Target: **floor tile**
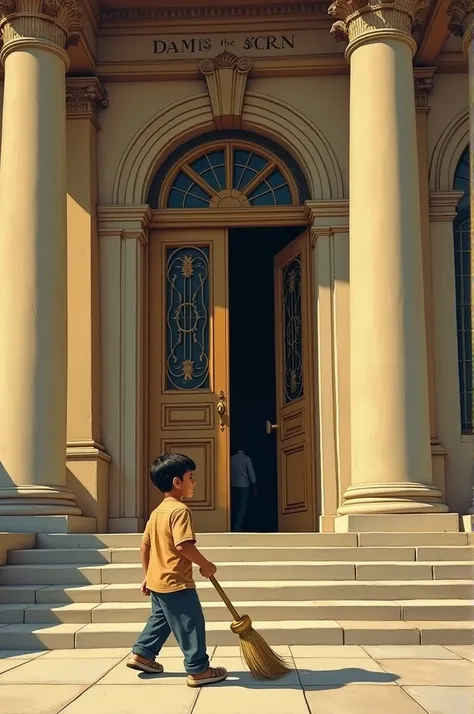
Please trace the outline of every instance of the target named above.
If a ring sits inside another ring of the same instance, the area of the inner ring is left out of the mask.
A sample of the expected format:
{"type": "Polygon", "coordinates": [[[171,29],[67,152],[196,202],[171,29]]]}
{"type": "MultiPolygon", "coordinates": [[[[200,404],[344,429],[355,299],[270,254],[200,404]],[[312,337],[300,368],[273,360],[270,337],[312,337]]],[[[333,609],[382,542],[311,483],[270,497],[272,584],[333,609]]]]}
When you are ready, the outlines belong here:
{"type": "Polygon", "coordinates": [[[364,649],[374,660],[391,659],[448,659],[455,660],[461,657],[451,650],[453,648],[448,648],[438,645],[380,645],[378,646],[364,646],[364,649]]]}
{"type": "Polygon", "coordinates": [[[387,672],[374,661],[370,659],[354,658],[325,660],[321,658],[295,658],[295,662],[298,672],[303,687],[310,686],[335,685],[339,686],[364,684],[379,685],[393,685],[396,681],[396,674],[387,672]]]}
{"type": "MultiPolygon", "coordinates": [[[[127,661],[123,661],[112,669],[97,685],[101,686],[123,684],[132,685],[146,684],[151,685],[185,685],[187,676],[181,660],[176,658],[159,658],[165,669],[163,675],[140,673],[125,666],[127,661]]],[[[258,681],[253,679],[240,659],[227,657],[223,663],[229,673],[229,679],[217,687],[229,684],[247,687],[267,687],[268,683],[258,681]]],[[[299,686],[299,681],[296,673],[294,670],[284,679],[271,683],[272,687],[299,686]]]]}
{"type": "Polygon", "coordinates": [[[23,685],[16,684],[14,685],[3,685],[0,687],[1,699],[1,710],[2,714],[58,714],[69,703],[84,691],[85,686],[71,685],[59,685],[52,687],[49,685],[33,685],[26,687],[23,685]]]}
{"type": "Polygon", "coordinates": [[[17,668],[27,663],[27,660],[16,660],[10,659],[8,660],[0,660],[0,674],[4,673],[15,668],[17,668]]]}
{"type": "Polygon", "coordinates": [[[49,651],[43,655],[43,660],[60,659],[115,659],[117,660],[125,658],[131,652],[130,648],[102,648],[98,649],[77,649],[57,650],[49,651]]]}
{"type": "Polygon", "coordinates": [[[75,701],[64,709],[60,714],[129,714],[139,712],[148,712],[152,713],[161,712],[165,714],[190,714],[197,695],[195,691],[181,685],[177,686],[163,687],[159,693],[159,699],[155,688],[121,685],[113,686],[95,686],[91,688],[75,701]]]}
{"type": "MultiPolygon", "coordinates": [[[[216,646],[213,656],[214,660],[218,659],[220,657],[240,657],[240,645],[230,646],[216,646]]],[[[288,645],[274,646],[272,644],[272,649],[278,654],[282,656],[286,657],[290,656],[290,649],[288,645]]]]}
{"type": "Polygon", "coordinates": [[[470,645],[462,645],[452,646],[450,645],[445,648],[460,656],[473,662],[474,662],[474,646],[470,645]]]}
{"type": "MultiPolygon", "coordinates": [[[[474,687],[436,686],[410,686],[404,688],[406,692],[426,710],[430,714],[473,714],[474,708],[473,704],[474,700],[474,687]]],[[[399,714],[405,714],[404,711],[399,714]]]]}
{"type": "Polygon", "coordinates": [[[303,691],[299,688],[284,689],[280,688],[267,689],[264,694],[258,689],[235,688],[231,690],[225,687],[211,687],[202,690],[192,714],[243,714],[247,712],[254,714],[258,712],[276,714],[309,714],[303,691]]]}
{"type": "Polygon", "coordinates": [[[353,687],[332,688],[322,687],[308,689],[305,693],[311,714],[366,714],[372,712],[387,714],[426,714],[425,710],[415,702],[400,688],[391,686],[380,686],[376,687],[364,685],[353,687]]]}
{"type": "Polygon", "coordinates": [[[48,653],[46,651],[16,650],[0,650],[0,661],[7,660],[31,660],[43,656],[48,653]]]}
{"type": "Polygon", "coordinates": [[[178,685],[182,686],[186,684],[186,674],[183,664],[182,659],[174,658],[159,657],[158,660],[164,667],[166,671],[162,674],[149,674],[136,671],[131,669],[126,666],[127,659],[123,660],[110,670],[100,682],[97,686],[116,685],[122,684],[131,685],[178,685]]]}
{"type": "Polygon", "coordinates": [[[289,647],[294,658],[367,658],[368,656],[363,647],[356,645],[336,645],[332,646],[318,645],[314,646],[308,645],[293,645],[289,647]]]}
{"type": "Polygon", "coordinates": [[[378,662],[385,670],[398,673],[398,683],[402,686],[433,685],[435,683],[439,686],[474,686],[474,664],[464,660],[423,660],[411,659],[407,660],[395,659],[389,659],[378,662]]]}
{"type": "Polygon", "coordinates": [[[25,662],[19,667],[0,675],[0,685],[7,684],[80,684],[89,685],[97,681],[113,667],[117,664],[116,659],[74,660],[76,661],[46,660],[40,658],[29,662],[25,662]]]}

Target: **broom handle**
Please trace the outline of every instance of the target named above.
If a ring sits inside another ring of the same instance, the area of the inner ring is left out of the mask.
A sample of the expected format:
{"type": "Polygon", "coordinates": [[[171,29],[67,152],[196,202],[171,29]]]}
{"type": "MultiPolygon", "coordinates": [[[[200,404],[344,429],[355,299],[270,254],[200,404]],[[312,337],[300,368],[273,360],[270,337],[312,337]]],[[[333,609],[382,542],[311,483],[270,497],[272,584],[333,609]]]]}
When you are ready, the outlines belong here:
{"type": "Polygon", "coordinates": [[[232,615],[235,621],[241,620],[240,614],[236,610],[228,597],[214,576],[211,576],[210,579],[211,582],[217,591],[223,601],[232,615]]]}

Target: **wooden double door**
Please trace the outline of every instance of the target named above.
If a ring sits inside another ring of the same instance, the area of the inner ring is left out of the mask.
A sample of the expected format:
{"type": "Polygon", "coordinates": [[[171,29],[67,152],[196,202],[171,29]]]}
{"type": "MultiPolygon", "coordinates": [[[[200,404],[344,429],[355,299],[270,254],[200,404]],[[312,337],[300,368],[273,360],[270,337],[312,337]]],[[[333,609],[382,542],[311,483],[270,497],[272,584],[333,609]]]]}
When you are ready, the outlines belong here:
{"type": "MultiPolygon", "coordinates": [[[[149,241],[149,410],[148,463],[164,451],[185,453],[195,460],[197,487],[191,504],[197,530],[201,532],[225,532],[230,530],[230,481],[231,391],[229,323],[228,230],[221,228],[206,229],[171,229],[152,232],[149,241]]],[[[278,526],[280,531],[314,531],[316,527],[316,511],[313,374],[311,314],[311,289],[308,234],[303,232],[274,257],[276,411],[261,427],[267,438],[273,438],[277,452],[278,526]]],[[[148,492],[148,511],[154,509],[161,499],[160,495],[150,484],[148,492]]],[[[265,504],[265,494],[260,494],[261,503],[265,504]]]]}

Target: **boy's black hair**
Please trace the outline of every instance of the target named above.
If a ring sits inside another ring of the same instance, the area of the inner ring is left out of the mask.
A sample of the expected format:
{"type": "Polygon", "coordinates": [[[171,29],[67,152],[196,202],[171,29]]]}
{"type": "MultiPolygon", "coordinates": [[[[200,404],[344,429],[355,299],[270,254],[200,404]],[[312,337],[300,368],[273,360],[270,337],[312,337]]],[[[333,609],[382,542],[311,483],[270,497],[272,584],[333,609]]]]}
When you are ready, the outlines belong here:
{"type": "Polygon", "coordinates": [[[150,474],[150,478],[154,486],[164,493],[171,491],[173,486],[173,479],[177,477],[182,480],[186,472],[195,470],[196,466],[193,460],[184,455],[175,453],[163,453],[155,459],[151,467],[150,474]]]}

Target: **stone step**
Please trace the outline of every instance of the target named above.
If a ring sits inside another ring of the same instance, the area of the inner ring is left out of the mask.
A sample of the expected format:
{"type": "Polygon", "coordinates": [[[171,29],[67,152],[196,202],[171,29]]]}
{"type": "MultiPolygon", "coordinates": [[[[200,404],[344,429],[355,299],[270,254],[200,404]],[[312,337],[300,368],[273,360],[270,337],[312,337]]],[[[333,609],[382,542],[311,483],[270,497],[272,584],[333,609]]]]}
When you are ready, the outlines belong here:
{"type": "MultiPolygon", "coordinates": [[[[474,617],[474,604],[472,600],[420,600],[416,601],[292,601],[233,602],[238,612],[248,614],[253,620],[282,621],[286,619],[295,620],[355,620],[386,621],[416,620],[472,621],[474,617]]],[[[151,611],[149,600],[142,602],[130,603],[104,603],[38,604],[34,605],[16,604],[0,605],[0,624],[27,623],[67,623],[71,624],[145,622],[151,611]]],[[[225,605],[221,602],[203,602],[203,608],[207,622],[225,621],[228,616],[225,605]]]]}
{"type": "MultiPolygon", "coordinates": [[[[281,622],[255,621],[254,626],[270,645],[335,645],[348,644],[365,645],[426,644],[455,645],[472,644],[472,624],[468,622],[428,622],[412,621],[406,622],[336,621],[304,620],[298,621],[286,620],[281,622]]],[[[0,649],[19,650],[122,648],[131,648],[142,628],[142,623],[124,623],[62,624],[54,625],[25,623],[0,626],[0,649]]],[[[209,646],[236,645],[239,638],[232,633],[227,622],[208,622],[207,627],[207,642],[209,646]]],[[[175,639],[171,636],[165,645],[176,646],[175,639]]]]}
{"type": "MultiPolygon", "coordinates": [[[[290,547],[252,547],[238,546],[231,548],[225,547],[205,547],[201,549],[204,555],[213,562],[234,562],[238,563],[291,561],[296,562],[352,562],[382,561],[411,562],[416,561],[416,550],[422,551],[422,560],[427,562],[430,548],[417,549],[412,547],[290,547]]],[[[8,564],[36,565],[45,564],[72,564],[89,565],[113,563],[120,564],[140,564],[140,548],[84,549],[29,549],[8,551],[8,564]]],[[[441,561],[446,560],[466,561],[473,559],[468,547],[453,547],[447,554],[447,548],[434,548],[434,555],[446,556],[432,559],[441,561]]]]}
{"type": "MultiPolygon", "coordinates": [[[[307,601],[311,600],[326,601],[365,600],[378,601],[461,599],[466,600],[472,598],[473,585],[471,580],[393,581],[319,581],[297,582],[288,581],[246,582],[221,582],[232,601],[307,601]]],[[[0,587],[0,603],[9,603],[46,604],[83,602],[81,603],[142,602],[143,597],[137,584],[122,584],[68,585],[60,584],[56,585],[6,586],[0,587]]],[[[206,581],[196,584],[202,602],[220,602],[220,598],[211,583],[206,581]]]]}
{"type": "MultiPolygon", "coordinates": [[[[216,533],[197,534],[199,547],[305,547],[309,546],[318,547],[382,547],[407,546],[411,547],[424,546],[464,546],[472,543],[472,534],[459,532],[379,533],[366,533],[216,533]]],[[[127,533],[125,534],[37,534],[37,547],[41,549],[71,549],[75,548],[96,549],[119,548],[139,548],[143,536],[139,533],[127,533]]]]}
{"type": "MultiPolygon", "coordinates": [[[[471,579],[474,575],[474,564],[469,562],[441,562],[437,563],[393,562],[348,563],[332,562],[322,563],[285,561],[283,562],[247,563],[224,562],[218,563],[218,578],[225,580],[245,581],[283,580],[299,581],[318,580],[396,580],[471,579]]],[[[0,568],[0,585],[83,584],[121,584],[142,582],[142,569],[140,564],[112,564],[84,566],[78,565],[51,564],[47,565],[5,565],[0,568]]],[[[194,569],[196,583],[204,580],[198,569],[194,569]]]]}

